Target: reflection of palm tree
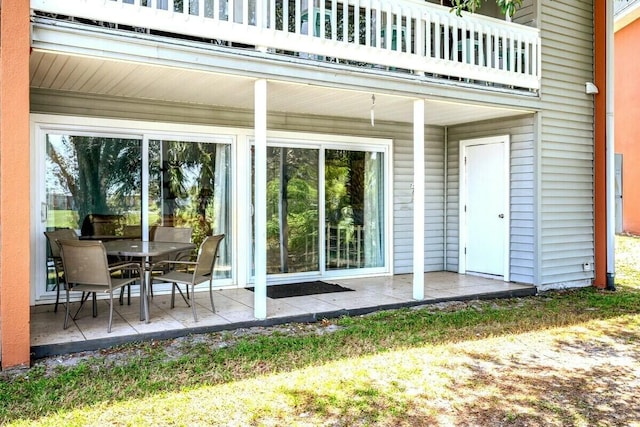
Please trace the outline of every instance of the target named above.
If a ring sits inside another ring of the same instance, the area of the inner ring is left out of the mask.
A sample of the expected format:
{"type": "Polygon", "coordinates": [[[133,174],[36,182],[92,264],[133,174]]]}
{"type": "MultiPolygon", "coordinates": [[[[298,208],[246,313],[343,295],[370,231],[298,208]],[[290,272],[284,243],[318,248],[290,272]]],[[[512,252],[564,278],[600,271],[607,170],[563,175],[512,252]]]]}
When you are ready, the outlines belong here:
{"type": "Polygon", "coordinates": [[[162,187],[166,192],[160,196],[164,207],[164,223],[176,224],[181,221],[193,228],[193,241],[197,244],[206,236],[211,234],[211,214],[207,214],[211,207],[213,200],[213,192],[215,176],[215,160],[217,144],[184,142],[176,141],[160,141],[163,161],[162,176],[162,187]]]}

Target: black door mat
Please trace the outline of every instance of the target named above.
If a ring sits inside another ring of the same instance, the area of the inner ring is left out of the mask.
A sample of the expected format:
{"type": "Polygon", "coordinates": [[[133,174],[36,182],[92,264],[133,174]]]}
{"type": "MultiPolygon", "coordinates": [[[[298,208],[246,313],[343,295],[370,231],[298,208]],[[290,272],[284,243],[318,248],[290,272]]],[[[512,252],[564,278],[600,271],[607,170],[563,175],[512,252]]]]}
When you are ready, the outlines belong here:
{"type": "MultiPolygon", "coordinates": [[[[267,297],[274,299],[321,294],[337,292],[353,291],[353,289],[348,288],[335,284],[319,281],[312,281],[292,284],[267,286],[267,297]]],[[[248,287],[247,289],[254,292],[254,287],[248,287]]]]}

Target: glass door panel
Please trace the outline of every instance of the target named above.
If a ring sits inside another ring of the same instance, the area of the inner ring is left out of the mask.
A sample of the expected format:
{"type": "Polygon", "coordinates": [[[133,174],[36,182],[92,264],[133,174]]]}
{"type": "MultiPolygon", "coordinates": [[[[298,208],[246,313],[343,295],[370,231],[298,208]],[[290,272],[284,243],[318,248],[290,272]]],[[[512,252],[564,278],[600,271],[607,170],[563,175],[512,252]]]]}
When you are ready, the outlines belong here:
{"type": "Polygon", "coordinates": [[[341,150],[325,150],[325,234],[326,244],[325,269],[332,270],[379,267],[384,266],[384,216],[383,153],[341,150]]]}
{"type": "MultiPolygon", "coordinates": [[[[120,236],[130,233],[139,233],[141,220],[141,140],[121,138],[50,133],[46,137],[45,184],[47,212],[46,221],[46,229],[72,228],[79,234],[89,235],[120,236]]],[[[47,291],[54,285],[48,279],[47,291]]]]}
{"type": "Polygon", "coordinates": [[[354,269],[381,268],[385,266],[385,248],[384,153],[362,151],[323,149],[323,157],[320,149],[280,147],[267,147],[267,274],[286,274],[354,269]],[[320,168],[324,169],[324,182],[320,183],[320,168]],[[323,229],[319,226],[321,218],[325,219],[323,229]],[[318,199],[324,191],[323,200],[318,199]]]}
{"type": "Polygon", "coordinates": [[[232,238],[231,234],[230,153],[230,145],[222,143],[191,142],[172,140],[150,140],[149,145],[149,211],[148,215],[150,227],[159,226],[192,227],[192,240],[198,247],[207,235],[224,233],[226,238],[221,242],[218,261],[216,263],[216,277],[231,278],[231,258],[232,238]]]}
{"type": "Polygon", "coordinates": [[[72,228],[80,232],[84,221],[88,215],[112,215],[121,217],[110,231],[117,235],[122,235],[126,225],[140,224],[141,201],[141,140],[133,139],[47,134],[46,177],[47,229],[64,228],[72,228]]]}
{"type": "Polygon", "coordinates": [[[267,152],[267,273],[271,274],[319,271],[319,198],[318,194],[319,182],[318,174],[319,168],[319,151],[315,149],[276,147],[268,147],[267,152]]]}

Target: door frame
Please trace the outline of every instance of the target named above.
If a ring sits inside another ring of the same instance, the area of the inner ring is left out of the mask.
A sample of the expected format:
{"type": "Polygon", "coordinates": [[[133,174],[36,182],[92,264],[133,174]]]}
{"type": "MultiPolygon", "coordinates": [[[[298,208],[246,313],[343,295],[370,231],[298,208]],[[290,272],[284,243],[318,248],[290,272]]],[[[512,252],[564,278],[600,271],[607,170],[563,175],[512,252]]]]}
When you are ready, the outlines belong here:
{"type": "Polygon", "coordinates": [[[503,281],[509,281],[510,273],[510,135],[499,135],[488,137],[460,140],[459,157],[459,179],[460,183],[459,194],[459,255],[458,272],[461,274],[466,274],[466,255],[465,250],[467,245],[466,212],[465,208],[467,203],[466,191],[467,187],[467,180],[465,162],[468,147],[478,145],[499,144],[503,144],[504,160],[504,173],[503,178],[505,183],[505,193],[503,198],[504,226],[504,237],[503,244],[504,248],[503,273],[503,281]]]}

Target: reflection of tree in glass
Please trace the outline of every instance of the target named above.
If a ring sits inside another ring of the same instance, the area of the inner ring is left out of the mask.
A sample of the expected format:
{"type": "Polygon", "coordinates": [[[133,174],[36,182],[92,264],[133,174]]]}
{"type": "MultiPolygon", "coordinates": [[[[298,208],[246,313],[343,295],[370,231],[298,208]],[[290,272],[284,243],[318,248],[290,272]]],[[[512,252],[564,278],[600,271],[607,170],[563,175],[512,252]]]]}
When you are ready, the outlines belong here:
{"type": "Polygon", "coordinates": [[[317,249],[312,242],[318,243],[318,150],[288,148],[269,148],[267,158],[267,215],[268,269],[270,273],[318,270],[317,249]]]}
{"type": "Polygon", "coordinates": [[[112,214],[122,214],[139,204],[139,200],[141,180],[140,141],[133,139],[107,138],[83,136],[65,136],[55,141],[47,135],[47,147],[48,159],[56,166],[51,170],[58,181],[57,185],[71,195],[80,221],[89,213],[112,214]]]}
{"type": "Polygon", "coordinates": [[[340,150],[327,150],[326,155],[325,179],[326,185],[326,214],[327,222],[332,225],[342,226],[363,225],[364,197],[364,152],[340,150]]]}
{"type": "MultiPolygon", "coordinates": [[[[163,207],[162,212],[163,216],[160,220],[163,225],[188,226],[193,228],[192,241],[198,245],[208,235],[212,234],[212,225],[219,215],[224,215],[224,212],[214,212],[214,191],[216,172],[225,174],[228,164],[220,165],[226,170],[216,171],[216,155],[218,150],[227,150],[226,145],[175,141],[161,141],[162,163],[162,171],[155,170],[155,176],[159,178],[161,172],[161,178],[163,193],[157,195],[158,201],[163,207]]],[[[152,168],[152,179],[154,173],[152,168]]]]}

